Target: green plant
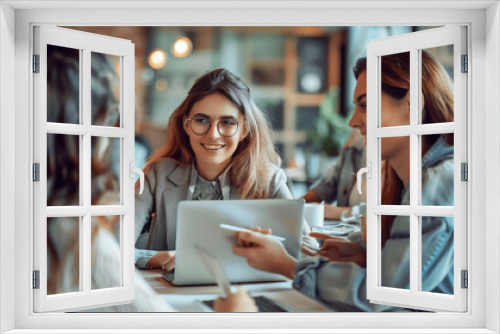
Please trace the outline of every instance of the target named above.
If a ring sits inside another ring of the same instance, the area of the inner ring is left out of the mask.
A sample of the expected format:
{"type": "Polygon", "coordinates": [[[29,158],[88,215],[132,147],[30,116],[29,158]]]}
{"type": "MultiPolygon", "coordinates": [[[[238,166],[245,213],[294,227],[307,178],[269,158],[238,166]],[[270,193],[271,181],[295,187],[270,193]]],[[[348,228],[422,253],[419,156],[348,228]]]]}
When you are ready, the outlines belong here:
{"type": "Polygon", "coordinates": [[[330,156],[338,156],[344,143],[347,139],[352,130],[348,123],[351,117],[352,111],[346,117],[338,113],[339,97],[339,88],[330,89],[319,108],[319,115],[314,127],[307,132],[307,135],[310,141],[324,154],[330,156]]]}

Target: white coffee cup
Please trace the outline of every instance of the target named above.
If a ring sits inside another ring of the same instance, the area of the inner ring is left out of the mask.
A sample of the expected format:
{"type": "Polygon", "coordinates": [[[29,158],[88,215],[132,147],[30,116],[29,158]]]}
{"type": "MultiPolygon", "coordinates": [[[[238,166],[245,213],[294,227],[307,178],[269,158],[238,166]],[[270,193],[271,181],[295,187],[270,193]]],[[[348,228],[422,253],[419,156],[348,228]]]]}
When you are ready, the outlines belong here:
{"type": "Polygon", "coordinates": [[[324,225],[324,205],[319,203],[306,203],[305,206],[304,211],[304,215],[307,222],[311,228],[314,227],[320,227],[324,225]]]}

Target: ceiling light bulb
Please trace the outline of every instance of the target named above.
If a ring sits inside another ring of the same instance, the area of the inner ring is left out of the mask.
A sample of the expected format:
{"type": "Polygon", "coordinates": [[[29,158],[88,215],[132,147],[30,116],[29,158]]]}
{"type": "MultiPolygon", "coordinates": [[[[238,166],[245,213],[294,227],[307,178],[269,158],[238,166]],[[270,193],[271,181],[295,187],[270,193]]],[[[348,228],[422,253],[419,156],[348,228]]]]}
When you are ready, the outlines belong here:
{"type": "Polygon", "coordinates": [[[158,48],[151,52],[148,58],[148,62],[150,67],[154,69],[160,69],[164,67],[167,61],[167,57],[166,53],[162,49],[158,48]]]}
{"type": "Polygon", "coordinates": [[[189,55],[191,53],[192,49],[192,43],[190,39],[186,37],[181,36],[177,38],[172,47],[172,52],[175,57],[185,57],[189,55]]]}

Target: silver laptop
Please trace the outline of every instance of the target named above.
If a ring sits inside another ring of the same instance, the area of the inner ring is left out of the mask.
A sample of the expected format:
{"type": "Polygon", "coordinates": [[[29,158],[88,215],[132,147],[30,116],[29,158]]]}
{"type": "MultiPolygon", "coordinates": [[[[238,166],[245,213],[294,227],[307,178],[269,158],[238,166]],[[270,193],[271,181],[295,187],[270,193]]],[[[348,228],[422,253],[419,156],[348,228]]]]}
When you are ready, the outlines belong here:
{"type": "Polygon", "coordinates": [[[300,251],[300,244],[304,219],[304,200],[269,199],[265,200],[196,201],[184,201],[179,204],[178,213],[176,239],[176,265],[173,273],[164,273],[164,277],[176,285],[192,285],[215,284],[215,280],[207,270],[198,255],[195,246],[200,245],[214,256],[225,270],[228,280],[232,282],[250,282],[281,281],[285,279],[283,276],[254,269],[247,264],[246,259],[233,254],[232,247],[236,240],[235,236],[237,232],[223,226],[247,229],[259,226],[263,229],[272,229],[272,234],[283,239],[282,243],[289,254],[297,258],[300,251]]]}

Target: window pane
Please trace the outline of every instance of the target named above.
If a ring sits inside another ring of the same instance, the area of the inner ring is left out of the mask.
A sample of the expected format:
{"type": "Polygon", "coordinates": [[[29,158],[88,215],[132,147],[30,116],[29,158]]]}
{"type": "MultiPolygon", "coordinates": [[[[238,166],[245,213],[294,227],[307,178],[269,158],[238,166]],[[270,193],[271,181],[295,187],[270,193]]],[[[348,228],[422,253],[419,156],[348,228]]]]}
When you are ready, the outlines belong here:
{"type": "Polygon", "coordinates": [[[120,78],[121,66],[120,57],[94,52],[91,53],[92,70],[91,91],[92,115],[92,125],[120,127],[120,78]]]}
{"type": "Polygon", "coordinates": [[[454,145],[453,147],[454,133],[441,135],[427,135],[421,136],[422,157],[422,192],[421,205],[440,206],[454,206],[454,145]]]}
{"type": "Polygon", "coordinates": [[[47,295],[81,291],[80,286],[79,274],[80,270],[80,235],[79,231],[81,218],[77,217],[57,217],[57,218],[47,218],[47,295]]]}
{"type": "Polygon", "coordinates": [[[409,181],[410,151],[410,136],[403,136],[401,137],[393,137],[381,138],[381,186],[381,201],[382,205],[410,205],[410,192],[405,190],[405,186],[409,181]],[[400,175],[407,175],[408,180],[401,180],[400,175]]]}
{"type": "Polygon", "coordinates": [[[410,286],[410,221],[409,216],[399,216],[381,215],[381,252],[382,256],[381,265],[381,286],[409,290],[410,286]]]}
{"type": "Polygon", "coordinates": [[[381,95],[380,99],[381,117],[381,127],[405,126],[410,124],[410,106],[409,102],[410,74],[410,55],[408,51],[404,53],[392,54],[381,57],[381,95]]]}
{"type": "Polygon", "coordinates": [[[121,227],[120,216],[92,216],[92,246],[91,250],[92,268],[92,272],[91,289],[93,290],[116,287],[122,286],[121,281],[122,270],[121,267],[121,261],[116,261],[121,259],[120,239],[121,227]]]}
{"type": "Polygon", "coordinates": [[[47,45],[47,122],[53,122],[75,124],[80,124],[80,69],[79,58],[80,50],[51,45],[47,45]]]}
{"type": "Polygon", "coordinates": [[[80,188],[79,184],[80,178],[80,137],[75,135],[47,134],[47,206],[61,206],[80,205],[80,188]]]}
{"type": "Polygon", "coordinates": [[[91,190],[92,194],[91,201],[92,205],[120,205],[120,170],[121,138],[99,137],[92,137],[91,142],[92,161],[91,164],[91,190]]]}
{"type": "Polygon", "coordinates": [[[454,122],[454,94],[453,90],[454,60],[454,52],[453,45],[449,45],[422,50],[421,61],[421,71],[422,69],[421,79],[422,91],[424,95],[424,104],[420,119],[422,124],[450,122],[454,122]]]}
{"type": "Polygon", "coordinates": [[[422,249],[421,257],[422,269],[422,291],[454,295],[454,221],[453,217],[421,217],[422,227],[421,231],[422,249]]]}

